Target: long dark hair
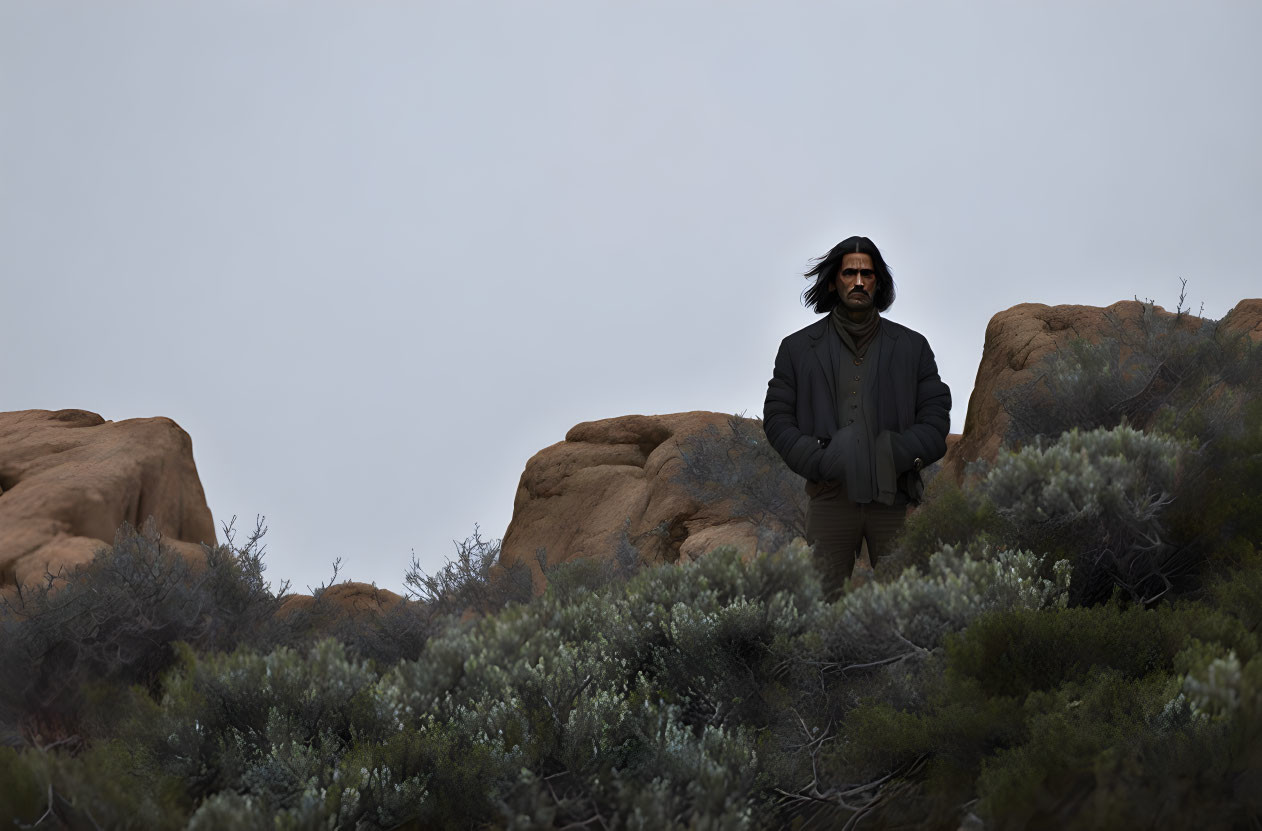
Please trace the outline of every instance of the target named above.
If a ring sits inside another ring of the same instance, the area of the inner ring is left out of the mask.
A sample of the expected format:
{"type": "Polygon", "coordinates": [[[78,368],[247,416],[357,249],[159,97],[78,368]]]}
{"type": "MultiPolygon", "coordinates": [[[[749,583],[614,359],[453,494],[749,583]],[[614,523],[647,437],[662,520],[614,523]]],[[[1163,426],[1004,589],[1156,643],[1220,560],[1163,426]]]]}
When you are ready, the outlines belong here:
{"type": "Polygon", "coordinates": [[[866,254],[871,257],[877,277],[877,288],[873,298],[873,304],[878,311],[884,312],[895,300],[895,285],[889,268],[875,244],[865,236],[852,236],[835,245],[827,254],[815,260],[816,265],[803,276],[815,279],[815,283],[803,293],[803,303],[818,313],[829,313],[840,301],[839,295],[830,286],[837,274],[844,255],[854,253],[866,254]]]}

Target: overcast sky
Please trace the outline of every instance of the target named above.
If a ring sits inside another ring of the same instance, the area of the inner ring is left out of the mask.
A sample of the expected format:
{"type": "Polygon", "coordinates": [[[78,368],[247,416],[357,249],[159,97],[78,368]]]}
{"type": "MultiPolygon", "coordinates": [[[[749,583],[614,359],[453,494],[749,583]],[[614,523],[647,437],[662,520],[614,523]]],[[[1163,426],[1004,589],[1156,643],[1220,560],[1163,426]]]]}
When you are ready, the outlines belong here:
{"type": "Polygon", "coordinates": [[[1173,309],[1184,276],[1190,304],[1214,319],[1262,289],[1255,260],[1262,221],[1262,3],[1237,2],[643,2],[468,2],[68,2],[0,0],[0,410],[85,408],[113,420],[168,415],[188,431],[215,521],[267,515],[270,578],[314,587],[343,556],[343,576],[399,590],[412,550],[432,572],[480,522],[485,536],[502,537],[525,461],[585,419],[697,410],[759,414],[779,339],[815,319],[800,303],[809,261],[852,233],[872,236],[894,271],[899,297],[886,315],[927,335],[955,399],[951,430],[961,431],[988,319],[1018,302],[1095,304],[1148,296],[1173,309]]]}

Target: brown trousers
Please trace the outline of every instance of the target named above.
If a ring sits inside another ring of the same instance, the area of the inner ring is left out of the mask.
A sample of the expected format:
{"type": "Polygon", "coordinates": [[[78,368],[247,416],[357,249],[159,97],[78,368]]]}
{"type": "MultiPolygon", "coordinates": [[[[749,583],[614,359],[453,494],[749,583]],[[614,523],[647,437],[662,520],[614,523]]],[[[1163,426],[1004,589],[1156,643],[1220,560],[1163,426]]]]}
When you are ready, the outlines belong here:
{"type": "Polygon", "coordinates": [[[857,557],[865,540],[871,565],[875,566],[877,559],[889,550],[890,543],[905,521],[908,509],[906,505],[887,506],[876,502],[859,504],[850,501],[840,484],[808,482],[805,489],[810,498],[806,518],[806,539],[813,547],[813,556],[827,599],[832,600],[841,594],[845,581],[852,575],[857,557]]]}

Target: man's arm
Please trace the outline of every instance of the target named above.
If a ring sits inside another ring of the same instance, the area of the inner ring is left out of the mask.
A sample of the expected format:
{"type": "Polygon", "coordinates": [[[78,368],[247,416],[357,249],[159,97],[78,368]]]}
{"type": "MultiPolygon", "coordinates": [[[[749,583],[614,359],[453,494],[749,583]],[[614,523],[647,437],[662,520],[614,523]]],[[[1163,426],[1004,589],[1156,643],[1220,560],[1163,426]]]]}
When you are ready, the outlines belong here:
{"type": "Polygon", "coordinates": [[[946,437],[949,431],[949,413],[951,405],[950,389],[940,378],[932,350],[925,340],[919,358],[915,422],[910,428],[899,433],[892,433],[891,440],[895,467],[897,475],[913,469],[915,460],[919,458],[925,467],[942,458],[946,451],[946,437]]]}
{"type": "Polygon", "coordinates": [[[780,345],[775,361],[773,376],[768,385],[763,414],[763,428],[770,444],[783,459],[791,470],[809,480],[816,481],[820,480],[819,465],[823,451],[816,437],[802,433],[798,426],[796,414],[797,396],[797,380],[790,356],[786,338],[780,345]]]}

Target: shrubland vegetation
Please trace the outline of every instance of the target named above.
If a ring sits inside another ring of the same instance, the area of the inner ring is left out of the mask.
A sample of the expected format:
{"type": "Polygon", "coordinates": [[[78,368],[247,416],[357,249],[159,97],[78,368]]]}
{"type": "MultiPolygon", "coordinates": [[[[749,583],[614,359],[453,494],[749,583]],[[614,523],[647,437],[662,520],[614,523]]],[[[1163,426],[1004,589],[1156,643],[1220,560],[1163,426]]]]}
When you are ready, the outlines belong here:
{"type": "Polygon", "coordinates": [[[317,600],[300,614],[278,615],[281,593],[264,582],[260,527],[240,546],[232,535],[195,570],[169,552],[153,529],[121,531],[114,545],[57,590],[29,591],[0,615],[0,721],[11,741],[0,749],[0,818],[43,828],[875,828],[976,828],[1251,827],[1262,815],[1262,349],[1215,326],[1166,321],[1149,310],[1141,325],[1096,344],[1076,343],[1049,358],[1038,381],[1007,401],[1012,427],[1003,453],[959,484],[939,475],[876,578],[825,604],[805,546],[792,540],[802,505],[756,428],[738,421],[685,447],[684,483],[704,498],[726,498],[764,527],[765,550],[748,561],[723,548],[685,566],[636,567],[633,541],[614,540],[607,562],[581,561],[546,568],[548,592],[533,600],[522,571],[497,571],[498,545],[475,534],[435,576],[409,569],[410,600],[379,616],[337,618],[317,600]]]}

